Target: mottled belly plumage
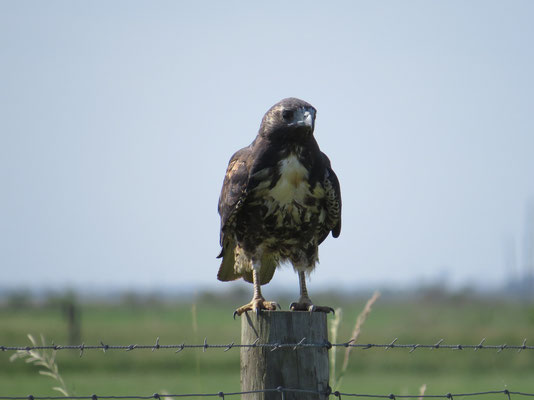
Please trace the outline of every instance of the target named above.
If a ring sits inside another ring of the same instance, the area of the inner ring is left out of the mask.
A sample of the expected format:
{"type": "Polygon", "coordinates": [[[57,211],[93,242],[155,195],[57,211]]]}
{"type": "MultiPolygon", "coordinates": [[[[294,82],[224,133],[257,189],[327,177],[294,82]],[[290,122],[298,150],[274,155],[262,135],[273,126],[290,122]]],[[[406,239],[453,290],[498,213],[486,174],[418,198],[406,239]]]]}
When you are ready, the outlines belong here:
{"type": "Polygon", "coordinates": [[[250,204],[241,214],[237,223],[238,228],[236,233],[237,239],[245,251],[253,253],[260,247],[264,251],[275,253],[281,261],[286,260],[299,261],[304,255],[310,263],[315,261],[317,249],[318,226],[321,213],[316,207],[312,210],[295,202],[290,205],[269,204],[273,199],[258,200],[258,204],[250,204]]]}
{"type": "Polygon", "coordinates": [[[313,265],[317,259],[318,238],[320,234],[319,227],[323,225],[326,213],[324,202],[324,192],[318,184],[312,189],[307,180],[308,171],[294,158],[290,157],[280,163],[280,169],[277,180],[266,181],[261,185],[254,189],[241,210],[236,222],[236,238],[245,251],[253,253],[259,248],[267,252],[275,254],[280,261],[289,260],[295,263],[313,265]]]}

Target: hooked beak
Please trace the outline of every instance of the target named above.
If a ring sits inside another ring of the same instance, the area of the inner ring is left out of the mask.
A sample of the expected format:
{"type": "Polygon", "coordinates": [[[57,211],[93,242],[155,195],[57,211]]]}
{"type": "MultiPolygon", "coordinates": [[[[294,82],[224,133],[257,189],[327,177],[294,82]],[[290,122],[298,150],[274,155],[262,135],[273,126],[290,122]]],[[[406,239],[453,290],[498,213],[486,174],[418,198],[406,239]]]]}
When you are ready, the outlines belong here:
{"type": "Polygon", "coordinates": [[[314,116],[312,111],[305,110],[302,114],[302,117],[298,119],[296,123],[297,123],[298,126],[302,126],[309,127],[313,132],[314,124],[314,116]]]}
{"type": "Polygon", "coordinates": [[[314,121],[312,113],[308,111],[307,110],[304,114],[304,125],[308,126],[312,128],[313,128],[314,121]]]}

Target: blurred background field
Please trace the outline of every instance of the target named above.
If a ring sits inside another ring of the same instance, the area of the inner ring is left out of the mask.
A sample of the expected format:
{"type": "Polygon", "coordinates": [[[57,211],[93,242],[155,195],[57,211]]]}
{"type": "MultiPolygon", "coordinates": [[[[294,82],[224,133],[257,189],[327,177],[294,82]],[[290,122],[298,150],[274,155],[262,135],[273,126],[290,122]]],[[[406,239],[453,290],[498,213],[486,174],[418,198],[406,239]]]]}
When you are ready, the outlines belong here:
{"type": "MultiPolygon", "coordinates": [[[[65,304],[75,304],[80,323],[80,341],[87,345],[105,343],[110,345],[153,344],[160,337],[160,344],[203,343],[205,337],[210,344],[240,342],[240,321],[232,319],[232,310],[247,299],[248,294],[237,291],[229,295],[198,295],[190,301],[169,301],[156,296],[128,294],[114,300],[78,300],[71,294],[44,297],[38,300],[13,296],[3,302],[0,312],[0,345],[23,346],[31,344],[25,335],[44,335],[48,343],[68,344],[69,338],[65,304]]],[[[384,294],[377,302],[363,327],[358,343],[388,343],[398,337],[398,343],[434,343],[443,338],[447,344],[477,344],[486,337],[486,344],[521,344],[525,338],[534,340],[534,304],[522,300],[470,295],[466,293],[450,294],[436,290],[420,290],[410,294],[384,294]]],[[[419,349],[411,353],[405,349],[354,349],[351,354],[349,366],[340,389],[345,392],[387,394],[416,394],[422,384],[427,384],[427,394],[437,394],[506,389],[534,393],[534,352],[509,350],[499,352],[491,350],[437,350],[419,349]]],[[[88,395],[95,393],[102,395],[150,395],[154,393],[198,393],[238,391],[240,387],[239,350],[187,349],[179,353],[163,349],[155,351],[138,349],[133,351],[85,351],[81,359],[78,351],[60,351],[56,354],[59,370],[71,394],[88,395]]],[[[0,352],[0,395],[58,395],[51,389],[54,383],[49,377],[37,374],[38,368],[21,360],[8,361],[13,352],[0,352]]],[[[333,297],[326,295],[316,296],[317,303],[340,307],[342,311],[338,342],[349,340],[357,316],[363,308],[366,298],[333,297]]],[[[286,310],[291,298],[280,294],[275,296],[286,310]]],[[[343,358],[344,348],[338,350],[338,369],[343,358]]]]}

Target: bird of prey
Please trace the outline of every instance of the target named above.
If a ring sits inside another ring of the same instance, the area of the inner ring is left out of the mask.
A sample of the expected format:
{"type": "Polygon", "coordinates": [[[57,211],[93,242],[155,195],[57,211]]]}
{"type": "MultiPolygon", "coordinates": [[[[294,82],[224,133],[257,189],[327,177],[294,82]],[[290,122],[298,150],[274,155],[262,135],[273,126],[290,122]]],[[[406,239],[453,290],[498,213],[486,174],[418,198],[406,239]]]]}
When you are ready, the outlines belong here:
{"type": "Polygon", "coordinates": [[[307,294],[306,275],[313,271],[318,260],[318,247],[332,231],[332,237],[339,237],[341,226],[341,198],[339,182],[326,155],[321,152],[313,135],[316,113],[316,109],[305,101],[295,98],[286,98],[272,106],[263,117],[258,134],[250,145],[237,151],[229,161],[218,205],[221,221],[220,242],[222,249],[218,258],[223,258],[217,276],[220,281],[229,281],[241,278],[255,285],[251,302],[235,310],[234,317],[248,311],[275,310],[278,304],[264,299],[261,293],[261,286],[271,280],[276,268],[282,263],[290,261],[298,275],[300,287],[300,299],[290,305],[290,310],[333,312],[333,308],[314,305],[307,294]]]}

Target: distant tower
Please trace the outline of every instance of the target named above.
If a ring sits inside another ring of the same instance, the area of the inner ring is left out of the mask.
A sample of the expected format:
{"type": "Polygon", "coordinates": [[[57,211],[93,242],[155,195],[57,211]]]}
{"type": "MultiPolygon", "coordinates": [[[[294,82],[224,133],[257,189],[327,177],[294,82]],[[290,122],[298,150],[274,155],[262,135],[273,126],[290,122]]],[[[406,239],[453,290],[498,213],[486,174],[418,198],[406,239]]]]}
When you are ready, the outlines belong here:
{"type": "Polygon", "coordinates": [[[523,272],[524,276],[523,278],[525,297],[528,299],[534,299],[534,199],[530,199],[527,205],[525,220],[524,249],[524,267],[523,272]]]}

